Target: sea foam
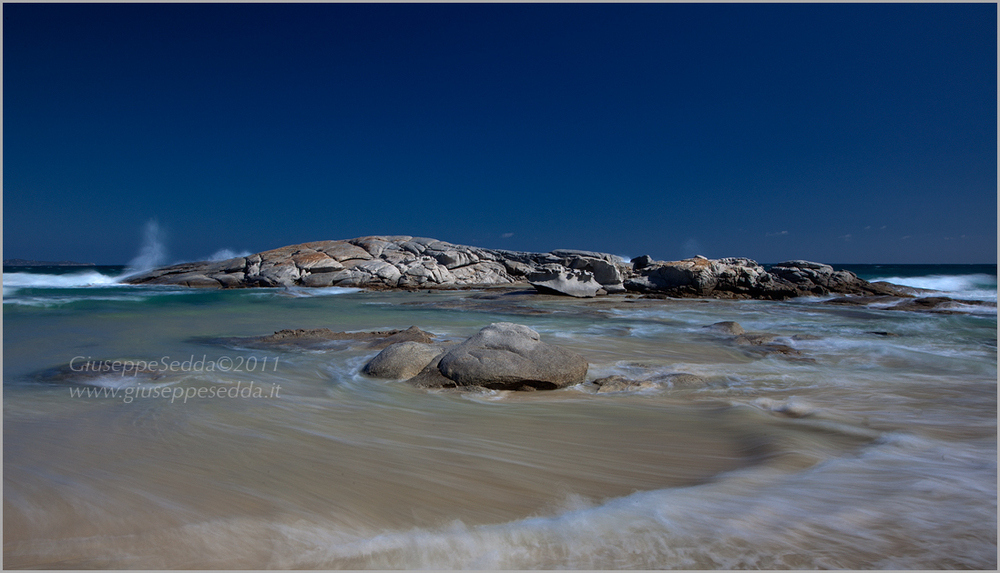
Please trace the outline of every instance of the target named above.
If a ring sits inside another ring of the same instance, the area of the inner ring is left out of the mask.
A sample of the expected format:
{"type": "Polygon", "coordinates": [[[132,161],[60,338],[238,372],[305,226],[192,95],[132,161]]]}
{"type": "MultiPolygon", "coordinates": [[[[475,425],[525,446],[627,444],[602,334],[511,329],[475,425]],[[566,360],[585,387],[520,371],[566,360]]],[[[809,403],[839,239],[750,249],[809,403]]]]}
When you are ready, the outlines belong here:
{"type": "Polygon", "coordinates": [[[931,290],[954,298],[975,300],[992,301],[997,301],[997,279],[996,275],[978,274],[971,274],[967,275],[933,275],[913,277],[882,277],[871,279],[871,282],[882,281],[898,285],[931,290]]]}

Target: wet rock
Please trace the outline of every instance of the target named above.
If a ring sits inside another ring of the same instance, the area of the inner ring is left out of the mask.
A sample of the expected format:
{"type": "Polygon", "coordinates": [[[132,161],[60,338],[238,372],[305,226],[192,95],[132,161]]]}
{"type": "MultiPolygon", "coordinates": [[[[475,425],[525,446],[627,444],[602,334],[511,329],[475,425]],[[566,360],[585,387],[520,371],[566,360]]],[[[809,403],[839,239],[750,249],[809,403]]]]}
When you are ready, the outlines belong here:
{"type": "Polygon", "coordinates": [[[932,311],[951,310],[960,302],[948,297],[934,296],[936,297],[928,297],[916,298],[902,301],[894,305],[891,309],[898,310],[921,311],[932,311]]]}
{"type": "Polygon", "coordinates": [[[442,356],[437,367],[443,375],[460,386],[480,386],[492,389],[519,389],[526,386],[542,389],[556,389],[584,381],[588,367],[587,360],[572,351],[542,342],[537,332],[525,326],[509,323],[493,323],[442,356]]]}
{"type": "Polygon", "coordinates": [[[33,381],[50,384],[86,385],[103,386],[121,386],[133,384],[139,381],[153,381],[163,378],[165,373],[158,361],[150,360],[123,358],[111,359],[75,359],[69,363],[36,372],[30,376],[33,381]]]}
{"type": "Polygon", "coordinates": [[[594,380],[593,383],[599,387],[596,393],[633,392],[657,388],[678,389],[676,390],[706,387],[707,383],[701,376],[685,373],[670,373],[639,380],[631,379],[618,375],[614,375],[594,380]]]}
{"type": "Polygon", "coordinates": [[[823,338],[817,335],[805,334],[798,334],[791,336],[792,340],[799,341],[811,341],[820,340],[823,338]]]}
{"type": "Polygon", "coordinates": [[[793,397],[786,400],[776,400],[769,398],[759,398],[753,401],[752,404],[770,412],[787,417],[794,418],[800,418],[814,415],[818,412],[817,408],[807,403],[793,397]]]}
{"type": "Polygon", "coordinates": [[[775,355],[780,355],[794,357],[801,356],[801,352],[789,345],[773,342],[782,335],[767,333],[746,333],[735,336],[731,339],[731,343],[745,348],[752,355],[762,356],[775,355]]]}
{"type": "Polygon", "coordinates": [[[687,373],[672,373],[655,377],[654,376],[653,381],[667,386],[672,389],[688,389],[705,387],[707,384],[706,380],[699,376],[687,373]]]}
{"type": "Polygon", "coordinates": [[[442,346],[410,341],[394,343],[386,347],[363,367],[363,373],[371,377],[393,379],[408,379],[417,375],[436,358],[443,354],[445,350],[442,346]]]}
{"type": "Polygon", "coordinates": [[[732,321],[723,321],[704,327],[715,332],[731,335],[740,335],[746,332],[744,328],[739,323],[732,321]]]}
{"type": "Polygon", "coordinates": [[[765,333],[747,333],[736,336],[733,340],[735,344],[743,346],[757,346],[770,343],[780,335],[775,334],[765,333]]]}
{"type": "Polygon", "coordinates": [[[601,378],[592,382],[599,387],[596,393],[632,392],[655,388],[659,386],[656,382],[645,380],[632,380],[619,375],[615,375],[607,377],[601,378]]]}

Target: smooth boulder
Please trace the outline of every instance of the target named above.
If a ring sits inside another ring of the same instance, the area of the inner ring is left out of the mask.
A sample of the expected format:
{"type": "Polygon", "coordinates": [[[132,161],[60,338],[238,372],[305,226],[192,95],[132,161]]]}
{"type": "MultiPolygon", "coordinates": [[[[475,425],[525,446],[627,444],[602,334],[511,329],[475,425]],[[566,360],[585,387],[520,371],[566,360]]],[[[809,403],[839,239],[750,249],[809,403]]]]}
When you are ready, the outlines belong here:
{"type": "Polygon", "coordinates": [[[589,366],[585,358],[577,353],[541,341],[538,333],[527,326],[510,323],[493,323],[442,356],[438,365],[441,374],[459,386],[479,386],[492,389],[514,390],[525,389],[556,389],[583,382],[589,366]]]}
{"type": "Polygon", "coordinates": [[[386,347],[364,366],[363,373],[372,377],[390,379],[408,379],[414,377],[436,358],[445,351],[441,346],[418,342],[409,341],[396,343],[386,347]]]}

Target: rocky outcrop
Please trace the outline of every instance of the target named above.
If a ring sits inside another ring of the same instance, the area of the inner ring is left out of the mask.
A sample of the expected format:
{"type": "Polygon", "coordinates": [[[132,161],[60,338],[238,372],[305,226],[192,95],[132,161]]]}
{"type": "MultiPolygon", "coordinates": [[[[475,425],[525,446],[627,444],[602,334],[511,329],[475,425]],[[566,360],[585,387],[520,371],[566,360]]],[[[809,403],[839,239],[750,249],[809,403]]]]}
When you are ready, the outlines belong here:
{"type": "Polygon", "coordinates": [[[798,296],[825,295],[832,293],[865,295],[890,294],[897,296],[913,296],[913,290],[883,282],[869,283],[849,271],[836,271],[829,265],[804,261],[787,261],[773,266],[769,269],[750,259],[744,258],[709,259],[700,256],[680,261],[660,262],[635,258],[632,277],[624,280],[624,287],[631,291],[681,297],[698,297],[781,300],[798,296]]]}
{"type": "Polygon", "coordinates": [[[739,323],[732,321],[724,321],[715,323],[704,328],[711,330],[711,331],[735,336],[744,334],[746,331],[739,323]]]}
{"type": "Polygon", "coordinates": [[[406,236],[372,236],[345,240],[304,243],[228,260],[179,264],[134,275],[125,280],[133,284],[166,284],[208,288],[286,287],[353,287],[371,289],[448,289],[530,284],[543,293],[585,297],[630,292],[660,297],[700,297],[779,300],[798,296],[835,294],[913,296],[911,289],[883,283],[869,283],[846,271],[835,271],[831,266],[807,261],[785,261],[769,269],[747,258],[708,259],[700,256],[679,261],[655,261],[646,254],[627,263],[612,254],[577,250],[556,250],[545,254],[491,249],[452,244],[434,239],[406,236]]]}
{"type": "Polygon", "coordinates": [[[665,294],[682,297],[703,297],[783,299],[794,295],[794,288],[778,280],[755,261],[744,258],[728,258],[712,260],[700,256],[680,261],[666,262],[643,261],[642,267],[634,271],[636,275],[623,283],[626,289],[639,292],[665,294]]]}
{"type": "Polygon", "coordinates": [[[629,265],[608,254],[585,251],[562,250],[549,253],[533,253],[485,249],[448,243],[434,239],[405,236],[372,236],[346,240],[304,243],[222,261],[186,263],[161,268],[128,277],[125,281],[134,284],[167,284],[211,288],[279,287],[283,286],[385,288],[470,288],[525,283],[531,273],[559,271],[579,275],[588,273],[603,292],[624,292],[622,277],[629,265]]]}
{"type": "Polygon", "coordinates": [[[910,295],[912,289],[902,289],[891,284],[882,282],[870,283],[859,278],[854,273],[845,270],[835,271],[832,266],[808,261],[795,260],[783,262],[772,266],[769,271],[777,279],[792,286],[797,291],[796,295],[808,294],[817,295],[826,295],[832,293],[866,295],[883,294],[910,295]]]}
{"type": "MultiPolygon", "coordinates": [[[[872,305],[882,310],[898,310],[924,312],[940,314],[964,314],[979,310],[986,311],[996,308],[996,303],[991,301],[953,299],[949,297],[933,296],[927,296],[916,298],[912,296],[905,297],[889,295],[873,295],[869,296],[856,296],[840,297],[824,301],[826,304],[848,306],[867,306],[872,305]]],[[[877,285],[881,283],[871,283],[877,285]]]]}

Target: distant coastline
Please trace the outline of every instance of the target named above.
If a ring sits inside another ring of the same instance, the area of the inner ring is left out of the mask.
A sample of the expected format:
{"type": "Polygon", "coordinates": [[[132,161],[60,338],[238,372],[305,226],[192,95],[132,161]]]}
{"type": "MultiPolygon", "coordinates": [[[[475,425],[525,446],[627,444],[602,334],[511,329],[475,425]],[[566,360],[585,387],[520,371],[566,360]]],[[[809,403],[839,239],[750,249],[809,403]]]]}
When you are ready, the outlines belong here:
{"type": "Polygon", "coordinates": [[[71,261],[57,261],[53,262],[49,261],[43,261],[20,259],[3,259],[3,266],[19,266],[38,267],[47,266],[70,267],[94,267],[98,265],[92,263],[82,263],[71,261]]]}

